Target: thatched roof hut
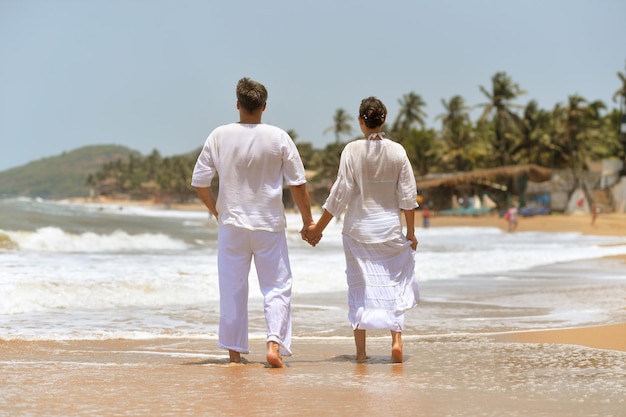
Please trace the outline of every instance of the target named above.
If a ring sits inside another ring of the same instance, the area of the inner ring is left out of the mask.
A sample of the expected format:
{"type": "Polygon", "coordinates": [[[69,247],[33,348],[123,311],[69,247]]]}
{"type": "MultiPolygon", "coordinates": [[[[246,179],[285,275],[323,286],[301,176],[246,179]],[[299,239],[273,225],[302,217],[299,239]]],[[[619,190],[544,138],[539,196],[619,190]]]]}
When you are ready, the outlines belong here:
{"type": "Polygon", "coordinates": [[[435,178],[425,178],[416,180],[418,190],[442,186],[452,187],[464,184],[475,183],[484,183],[486,182],[493,183],[502,178],[517,178],[525,175],[531,182],[541,182],[549,180],[551,176],[551,170],[534,164],[526,164],[524,165],[519,165],[496,168],[485,169],[447,175],[435,178]]]}

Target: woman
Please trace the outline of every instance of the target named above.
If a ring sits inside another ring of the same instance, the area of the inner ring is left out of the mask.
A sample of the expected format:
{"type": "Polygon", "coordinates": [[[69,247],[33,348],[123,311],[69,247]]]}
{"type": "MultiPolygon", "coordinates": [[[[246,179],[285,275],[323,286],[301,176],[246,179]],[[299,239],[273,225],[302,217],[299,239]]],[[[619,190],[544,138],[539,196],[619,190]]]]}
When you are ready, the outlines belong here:
{"type": "Polygon", "coordinates": [[[414,271],[415,267],[414,255],[418,242],[414,233],[414,211],[418,206],[416,184],[411,166],[403,146],[384,137],[382,126],[385,122],[387,111],[383,103],[374,96],[361,101],[358,120],[365,138],[348,143],[342,153],[337,178],[323,207],[324,211],[318,222],[307,230],[306,239],[313,245],[320,241],[323,231],[333,217],[337,217],[346,209],[343,230],[343,244],[346,260],[346,269],[348,288],[349,319],[353,327],[357,361],[366,360],[366,329],[390,329],[392,338],[392,361],[403,362],[401,331],[403,327],[405,311],[417,305],[419,293],[414,271]],[[403,236],[401,211],[404,215],[407,231],[403,236]]]}

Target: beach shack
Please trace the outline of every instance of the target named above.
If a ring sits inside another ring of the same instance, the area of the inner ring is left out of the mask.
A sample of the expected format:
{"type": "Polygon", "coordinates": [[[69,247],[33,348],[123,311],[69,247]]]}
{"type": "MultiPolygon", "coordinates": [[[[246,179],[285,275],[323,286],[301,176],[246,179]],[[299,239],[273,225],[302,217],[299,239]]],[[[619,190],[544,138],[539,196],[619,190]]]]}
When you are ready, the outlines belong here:
{"type": "Polygon", "coordinates": [[[554,212],[571,213],[590,213],[592,209],[607,212],[626,212],[626,177],[621,175],[623,168],[623,161],[608,159],[600,161],[588,163],[588,170],[574,174],[571,170],[555,170],[532,164],[528,164],[455,173],[431,174],[416,180],[419,193],[424,204],[441,215],[479,215],[496,212],[501,214],[513,204],[518,205],[521,216],[529,216],[554,212]]]}
{"type": "Polygon", "coordinates": [[[520,204],[525,208],[531,202],[540,201],[541,209],[545,212],[545,202],[549,200],[549,190],[528,185],[543,183],[551,179],[551,170],[534,164],[519,165],[477,170],[450,174],[432,174],[416,180],[418,192],[422,198],[423,204],[427,204],[429,208],[437,211],[441,215],[480,215],[504,211],[513,203],[520,204]]]}

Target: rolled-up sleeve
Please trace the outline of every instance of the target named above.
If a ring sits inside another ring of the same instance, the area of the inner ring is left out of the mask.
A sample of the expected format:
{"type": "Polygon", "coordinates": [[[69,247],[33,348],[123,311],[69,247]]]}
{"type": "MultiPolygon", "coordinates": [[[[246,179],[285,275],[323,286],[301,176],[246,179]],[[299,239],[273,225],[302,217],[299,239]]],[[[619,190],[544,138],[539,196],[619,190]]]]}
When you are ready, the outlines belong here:
{"type": "Polygon", "coordinates": [[[340,159],[340,163],[337,178],[334,183],[327,199],[323,206],[323,208],[336,217],[344,211],[351,199],[352,195],[355,191],[354,177],[351,171],[351,166],[345,152],[343,152],[340,159]]]}
{"type": "Polygon", "coordinates": [[[202,188],[210,187],[212,180],[216,173],[216,169],[213,158],[212,139],[211,135],[207,139],[203,148],[197,160],[193,171],[191,183],[192,186],[202,188]]]}
{"type": "Polygon", "coordinates": [[[401,210],[410,210],[418,207],[417,198],[417,188],[412,168],[410,162],[405,154],[402,163],[401,169],[396,192],[398,205],[401,210]]]}
{"type": "Polygon", "coordinates": [[[283,160],[283,175],[285,183],[289,186],[297,186],[306,183],[306,177],[303,163],[297,148],[295,144],[286,133],[287,137],[282,148],[283,160]]]}

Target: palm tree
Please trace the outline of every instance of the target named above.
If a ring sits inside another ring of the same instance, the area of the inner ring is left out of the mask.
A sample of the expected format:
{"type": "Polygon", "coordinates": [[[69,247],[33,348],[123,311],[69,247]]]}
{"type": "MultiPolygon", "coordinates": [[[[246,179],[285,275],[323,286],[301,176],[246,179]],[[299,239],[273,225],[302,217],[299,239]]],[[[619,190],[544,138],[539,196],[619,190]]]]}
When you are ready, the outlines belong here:
{"type": "Polygon", "coordinates": [[[620,88],[614,93],[613,97],[613,101],[617,101],[618,97],[621,100],[619,101],[620,107],[620,111],[621,109],[623,114],[626,106],[626,73],[618,72],[617,71],[617,75],[620,80],[622,84],[620,88]]]}
{"type": "Polygon", "coordinates": [[[495,137],[493,145],[502,166],[510,165],[511,160],[510,149],[513,147],[514,136],[520,125],[520,119],[511,109],[519,106],[510,102],[525,92],[504,72],[497,72],[492,78],[491,92],[481,85],[479,90],[490,100],[486,103],[478,105],[485,108],[479,120],[481,123],[487,120],[491,115],[494,126],[495,137]]]}
{"type": "Polygon", "coordinates": [[[404,146],[416,176],[422,176],[426,175],[430,172],[435,172],[437,166],[442,166],[441,155],[441,143],[437,139],[437,135],[434,129],[412,129],[404,141],[404,146]]]}
{"type": "Polygon", "coordinates": [[[447,166],[446,168],[456,171],[466,171],[472,169],[472,163],[469,157],[469,150],[472,140],[472,128],[468,112],[469,108],[461,96],[455,95],[448,102],[441,100],[443,106],[446,110],[446,112],[437,116],[436,119],[441,119],[442,123],[441,138],[443,141],[444,148],[442,152],[442,160],[447,166]]]}
{"type": "MultiPolygon", "coordinates": [[[[621,115],[621,121],[618,136],[623,145],[625,154],[626,152],[626,73],[618,72],[617,75],[621,82],[621,87],[615,92],[612,99],[616,102],[619,97],[619,107],[621,115]]],[[[625,166],[623,172],[626,173],[626,168],[625,166]]]]}
{"type": "Polygon", "coordinates": [[[286,132],[295,143],[298,135],[297,133],[294,129],[290,129],[286,131],[286,132]]]}
{"type": "Polygon", "coordinates": [[[304,166],[307,169],[315,169],[315,160],[314,156],[316,152],[313,146],[310,142],[300,142],[296,144],[297,148],[304,166]]]}
{"type": "Polygon", "coordinates": [[[392,129],[395,132],[402,138],[406,137],[414,125],[417,124],[422,127],[424,127],[426,114],[423,109],[426,105],[421,96],[415,92],[411,92],[404,95],[402,99],[398,100],[400,107],[398,114],[393,124],[392,129]]]}
{"type": "Polygon", "coordinates": [[[333,117],[333,125],[325,129],[323,133],[325,134],[329,132],[329,131],[333,131],[335,138],[335,143],[339,144],[341,134],[352,134],[352,127],[349,123],[349,121],[354,119],[343,109],[339,107],[333,117]]]}
{"type": "Polygon", "coordinates": [[[594,159],[598,155],[596,149],[600,149],[605,146],[605,138],[601,136],[602,118],[599,112],[606,106],[600,101],[590,102],[578,95],[571,95],[568,99],[568,103],[564,106],[559,105],[555,106],[554,117],[555,127],[551,144],[555,152],[556,161],[561,164],[563,168],[568,168],[571,172],[577,187],[581,187],[587,196],[588,201],[592,201],[591,194],[588,188],[589,184],[584,184],[582,180],[582,173],[587,167],[587,161],[594,159]]]}
{"type": "Polygon", "coordinates": [[[456,121],[460,119],[463,121],[470,119],[467,112],[470,110],[470,106],[466,106],[464,99],[458,95],[454,95],[447,103],[443,98],[441,101],[442,105],[446,111],[446,112],[437,116],[436,119],[442,119],[443,129],[449,128],[456,121]]]}
{"type": "Polygon", "coordinates": [[[328,144],[323,151],[321,151],[319,163],[319,168],[317,176],[324,179],[330,179],[333,183],[336,178],[339,166],[341,153],[346,144],[335,143],[333,144],[328,144]]]}
{"type": "Polygon", "coordinates": [[[531,100],[524,109],[520,125],[520,140],[512,153],[518,163],[532,163],[544,166],[548,165],[547,151],[549,147],[550,135],[549,136],[550,118],[550,114],[544,110],[540,109],[536,100],[531,100]]]}

